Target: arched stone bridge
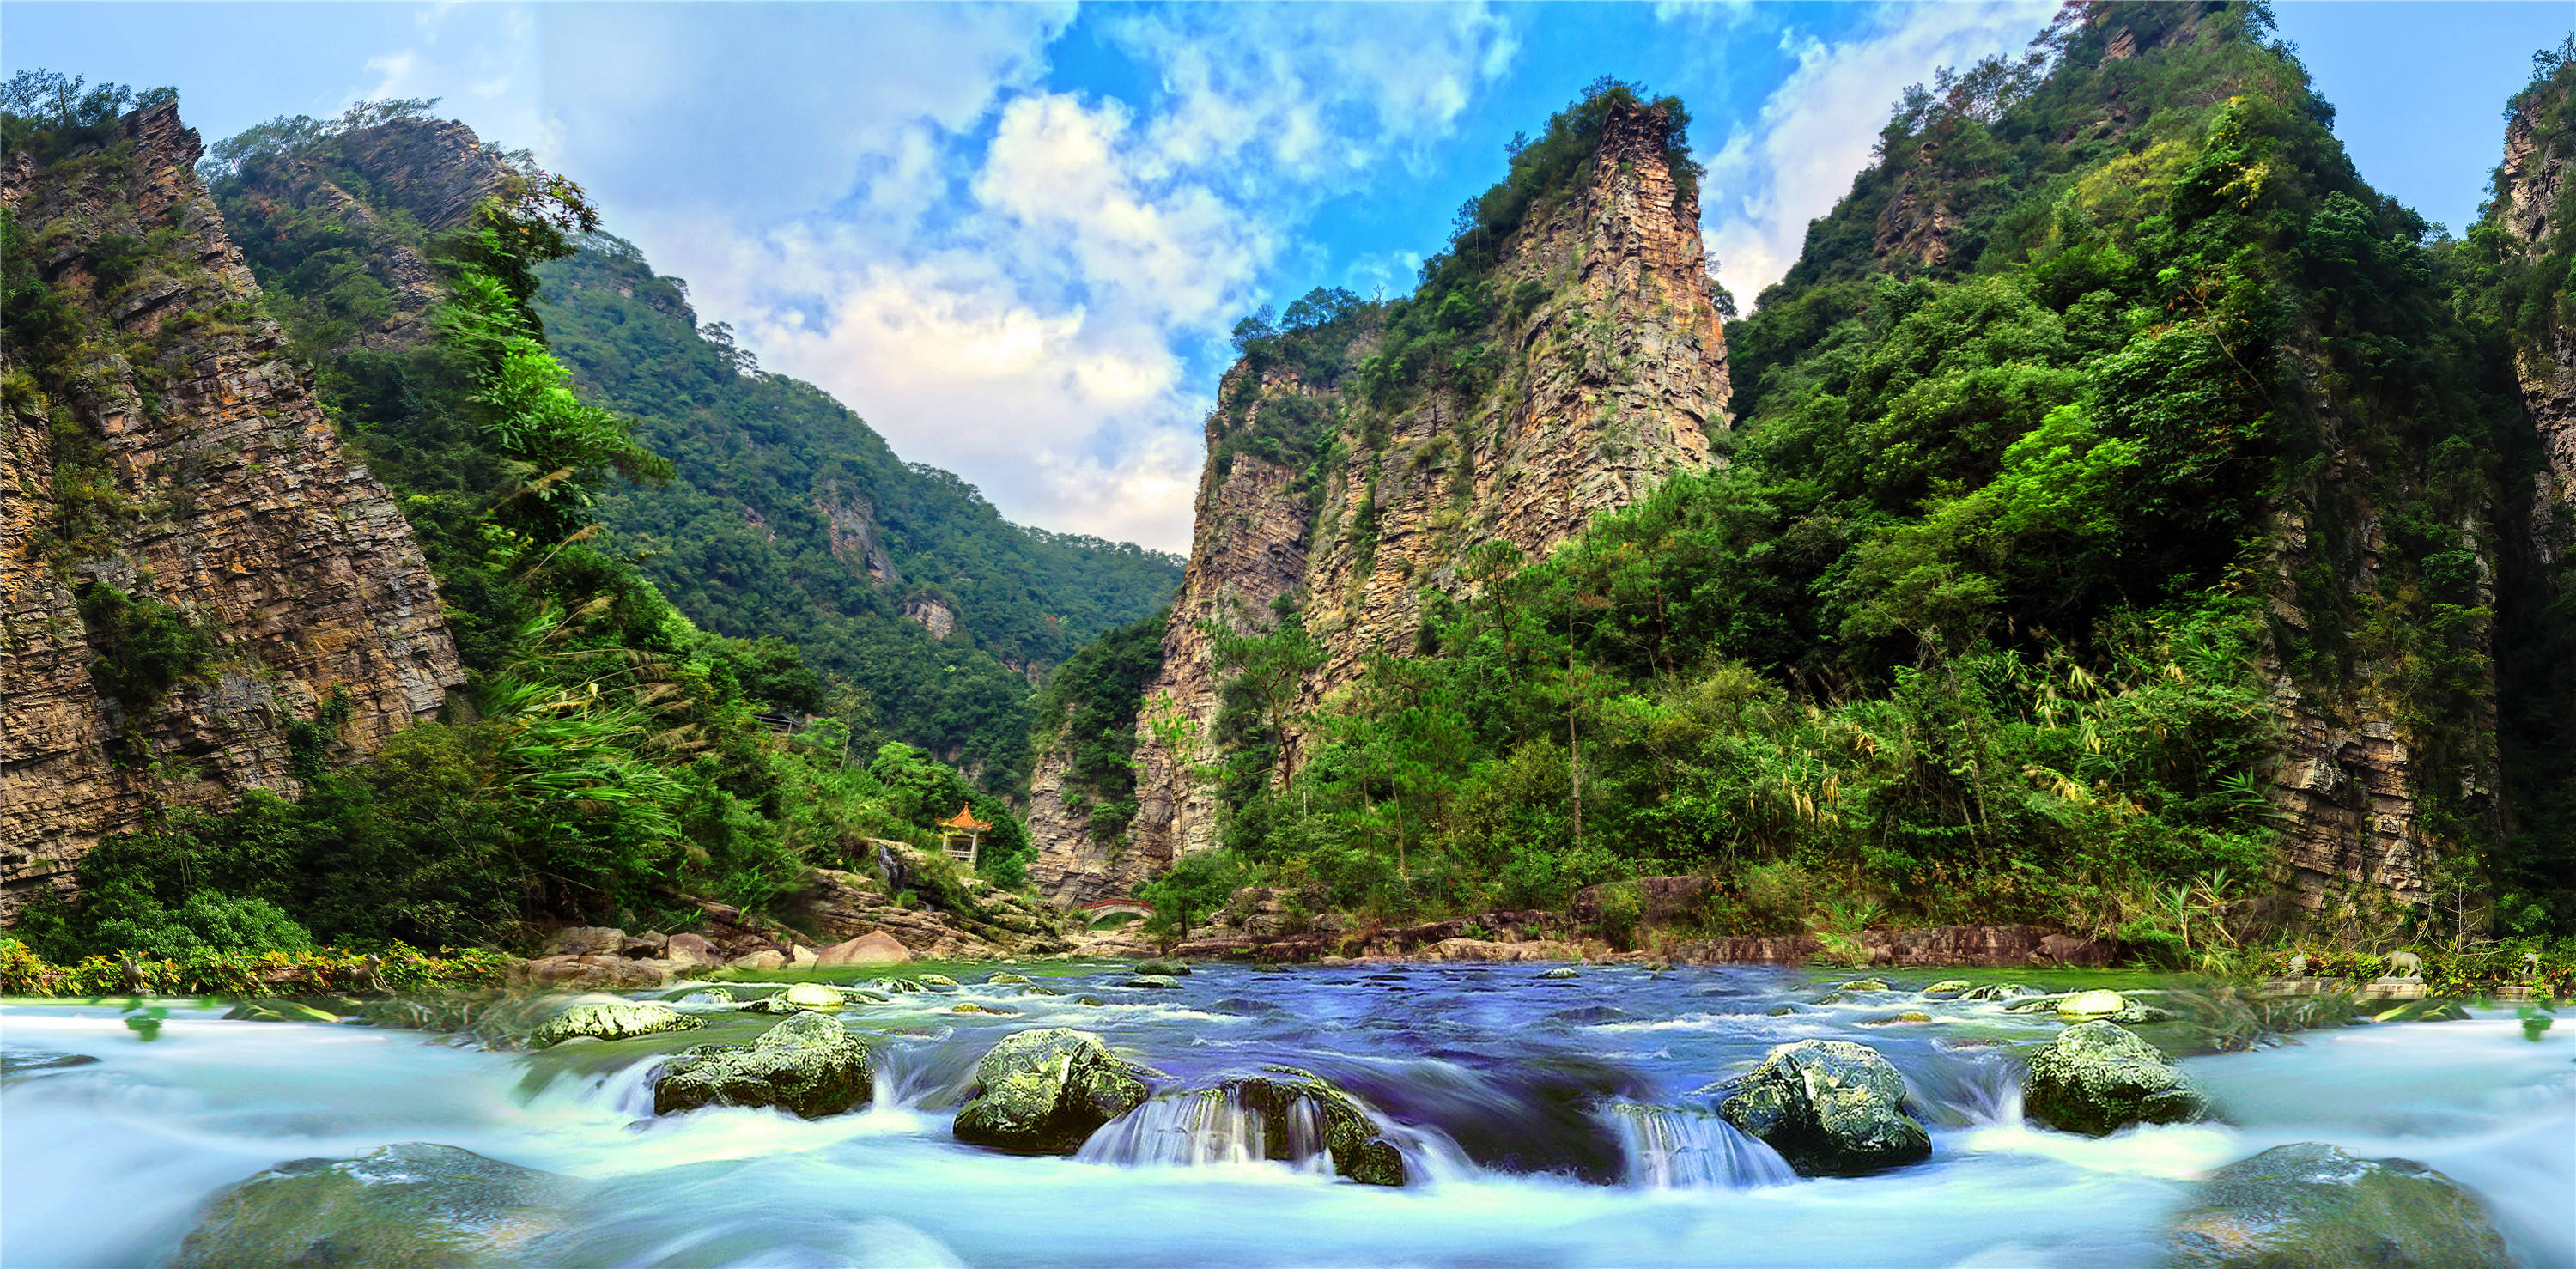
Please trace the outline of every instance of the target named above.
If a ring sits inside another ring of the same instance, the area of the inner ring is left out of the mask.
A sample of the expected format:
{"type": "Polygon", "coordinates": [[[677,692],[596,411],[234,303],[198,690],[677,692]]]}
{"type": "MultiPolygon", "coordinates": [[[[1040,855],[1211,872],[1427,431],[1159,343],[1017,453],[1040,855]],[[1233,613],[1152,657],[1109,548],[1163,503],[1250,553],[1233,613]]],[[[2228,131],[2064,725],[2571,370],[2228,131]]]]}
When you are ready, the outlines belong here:
{"type": "Polygon", "coordinates": [[[1114,898],[1096,901],[1082,905],[1080,909],[1084,926],[1089,927],[1112,915],[1121,914],[1131,914],[1139,918],[1148,918],[1154,915],[1155,909],[1150,905],[1131,898],[1114,898]]]}

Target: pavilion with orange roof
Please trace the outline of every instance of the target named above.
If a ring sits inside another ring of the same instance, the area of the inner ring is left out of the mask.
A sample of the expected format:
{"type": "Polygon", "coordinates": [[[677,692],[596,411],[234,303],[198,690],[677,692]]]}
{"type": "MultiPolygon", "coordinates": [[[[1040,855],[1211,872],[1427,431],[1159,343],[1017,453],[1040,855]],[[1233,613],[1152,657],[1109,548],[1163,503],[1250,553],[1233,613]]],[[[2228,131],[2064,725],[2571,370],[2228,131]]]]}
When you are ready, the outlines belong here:
{"type": "Polygon", "coordinates": [[[981,832],[990,830],[994,825],[974,819],[970,805],[961,805],[960,811],[953,817],[938,822],[936,826],[941,829],[941,845],[946,854],[966,865],[970,870],[977,866],[981,832]],[[961,848],[954,843],[962,836],[968,844],[961,848]]]}

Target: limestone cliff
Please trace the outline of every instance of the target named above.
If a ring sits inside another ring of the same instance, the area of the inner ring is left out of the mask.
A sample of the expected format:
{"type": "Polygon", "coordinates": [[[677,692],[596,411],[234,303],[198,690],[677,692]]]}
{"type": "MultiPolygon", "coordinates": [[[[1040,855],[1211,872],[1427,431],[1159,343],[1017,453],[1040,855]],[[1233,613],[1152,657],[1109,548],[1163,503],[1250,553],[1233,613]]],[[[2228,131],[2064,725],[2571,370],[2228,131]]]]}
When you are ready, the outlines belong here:
{"type": "MultiPolygon", "coordinates": [[[[2496,177],[2496,202],[2490,212],[2525,258],[2536,264],[2549,256],[2569,253],[2576,230],[2576,207],[2570,207],[2570,160],[2576,160],[2576,141],[2563,126],[2553,129],[2549,117],[2567,112],[2567,86],[2539,86],[2517,98],[2508,117],[2504,161],[2496,177]]],[[[2550,480],[2543,494],[2562,502],[2576,499],[2576,322],[2549,321],[2544,332],[2527,332],[2516,366],[2532,422],[2546,457],[2550,480]]]]}
{"type": "MultiPolygon", "coordinates": [[[[1179,855],[1216,845],[1214,792],[1193,770],[1210,753],[1226,670],[1217,662],[1214,629],[1268,630],[1280,602],[1296,606],[1321,653],[1301,692],[1310,707],[1354,680],[1372,650],[1409,648],[1428,593],[1466,594],[1468,556],[1493,543],[1536,557],[1581,530],[1597,511],[1631,504],[1671,472],[1709,462],[1709,434],[1729,424],[1727,350],[1700,234],[1697,193],[1677,183],[1666,157],[1668,119],[1658,109],[1617,103],[1604,118],[1593,153],[1566,188],[1538,204],[1493,252],[1486,290],[1509,301],[1471,333],[1500,362],[1489,383],[1465,370],[1392,401],[1360,391],[1349,377],[1249,359],[1228,373],[1207,432],[1211,455],[1197,494],[1192,554],[1165,638],[1161,675],[1147,688],[1138,726],[1138,813],[1124,842],[1095,842],[1064,809],[1062,753],[1042,755],[1033,783],[1031,828],[1041,853],[1031,872],[1050,897],[1069,904],[1122,894],[1179,855]],[[1327,440],[1312,463],[1286,462],[1228,441],[1279,429],[1269,415],[1312,417],[1327,440]]],[[[1372,351],[1383,332],[1362,329],[1352,352],[1372,351]]],[[[1291,735],[1280,766],[1293,771],[1301,756],[1291,735]]]]}
{"type": "Polygon", "coordinates": [[[128,115],[109,140],[42,161],[21,152],[0,173],[0,199],[14,218],[12,277],[27,266],[60,306],[10,315],[0,469],[10,493],[0,525],[0,916],[57,883],[103,835],[131,828],[163,809],[224,805],[252,786],[292,793],[295,725],[324,722],[319,743],[361,751],[436,709],[461,675],[432,580],[402,514],[379,482],[348,460],[302,369],[289,361],[223,219],[194,172],[200,141],[167,103],[128,115]]]}

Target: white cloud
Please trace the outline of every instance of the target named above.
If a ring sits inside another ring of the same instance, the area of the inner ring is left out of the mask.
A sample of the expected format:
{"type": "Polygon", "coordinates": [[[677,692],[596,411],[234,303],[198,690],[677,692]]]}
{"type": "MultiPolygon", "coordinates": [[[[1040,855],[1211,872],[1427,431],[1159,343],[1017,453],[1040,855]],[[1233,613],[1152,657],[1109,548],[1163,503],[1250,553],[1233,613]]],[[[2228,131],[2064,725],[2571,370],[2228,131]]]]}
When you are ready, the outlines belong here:
{"type": "MultiPolygon", "coordinates": [[[[728,321],[765,366],[815,382],[855,408],[905,458],[957,470],[1015,520],[1176,548],[1186,545],[1214,375],[1210,356],[1319,201],[1427,164],[1429,151],[1515,54],[1511,23],[1484,6],[1190,6],[1103,14],[1100,38],[1156,77],[1124,101],[1048,88],[1049,52],[1074,15],[1058,6],[547,6],[508,16],[532,29],[501,39],[502,14],[469,6],[439,10],[369,71],[379,94],[473,97],[478,86],[509,85],[522,115],[477,97],[468,123],[585,183],[616,231],[636,241],[659,269],[687,278],[703,319],[728,321]]],[[[1352,266],[1406,290],[1416,260],[1391,259],[1352,266]]]]}
{"type": "Polygon", "coordinates": [[[1968,65],[1989,54],[2016,52],[2045,24],[2056,6],[2048,0],[1988,0],[1978,3],[1889,5],[1878,12],[1866,31],[1836,43],[1790,33],[1782,38],[1797,67],[1771,92],[1755,120],[1731,134],[1722,148],[1704,159],[1704,236],[1723,282],[1746,305],[1796,262],[1809,221],[1830,211],[1869,160],[1871,148],[1904,84],[1927,81],[1939,65],[1968,65]]]}
{"type": "MultiPolygon", "coordinates": [[[[1482,8],[1273,10],[1176,10],[1119,19],[1111,36],[1126,53],[1163,70],[1158,90],[1135,104],[1043,89],[1034,82],[1055,27],[1027,28],[1021,51],[942,52],[953,68],[866,106],[816,105],[826,121],[879,113],[866,142],[783,133],[797,154],[758,161],[853,166],[836,182],[818,174],[795,192],[764,191],[772,216],[666,195],[611,212],[661,269],[691,278],[697,307],[710,320],[727,319],[767,367],[814,381],[859,411],[904,457],[957,470],[1015,519],[1175,549],[1186,546],[1213,378],[1201,355],[1255,299],[1257,282],[1290,245],[1290,230],[1316,202],[1450,130],[1475,88],[1498,72],[1511,47],[1508,28],[1482,8]]],[[[565,129],[568,154],[581,127],[632,128],[607,117],[565,129]]]]}
{"type": "Polygon", "coordinates": [[[1480,4],[1394,5],[1184,6],[1127,18],[1110,25],[1110,37],[1140,63],[1158,66],[1164,99],[1151,125],[1155,150],[1167,164],[1214,169],[1221,165],[1267,180],[1342,182],[1377,166],[1389,151],[1408,158],[1421,143],[1447,134],[1478,88],[1502,74],[1519,47],[1511,27],[1499,13],[1480,4]],[[1238,163],[1246,157],[1267,160],[1256,167],[1238,163]]]}

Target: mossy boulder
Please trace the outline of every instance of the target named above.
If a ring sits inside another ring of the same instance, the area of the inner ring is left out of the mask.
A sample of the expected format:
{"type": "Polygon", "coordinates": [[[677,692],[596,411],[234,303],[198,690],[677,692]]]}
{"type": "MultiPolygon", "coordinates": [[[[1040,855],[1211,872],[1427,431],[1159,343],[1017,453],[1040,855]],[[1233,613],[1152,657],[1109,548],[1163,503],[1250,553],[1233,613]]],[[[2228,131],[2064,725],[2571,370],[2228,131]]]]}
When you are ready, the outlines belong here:
{"type": "Polygon", "coordinates": [[[661,1069],[654,1083],[655,1113],[672,1114],[714,1105],[737,1107],[777,1107],[809,1119],[839,1113],[868,1102],[872,1098],[873,1072],[866,1045],[832,1016],[802,1011],[780,1022],[746,1046],[700,1048],[661,1069]]]}
{"type": "Polygon", "coordinates": [[[1026,985],[1032,983],[1031,979],[1024,975],[1008,972],[997,972],[987,976],[984,981],[988,985],[1026,985]]]}
{"type": "Polygon", "coordinates": [[[1153,974],[1142,974],[1128,980],[1122,985],[1133,988],[1168,990],[1177,990],[1182,986],[1176,979],[1167,975],[1153,974]]]}
{"type": "Polygon", "coordinates": [[[1990,983],[1970,987],[1959,993],[1959,999],[1970,1001],[2003,1001],[2043,995],[2038,989],[2017,983],[1990,983]]]}
{"type": "Polygon", "coordinates": [[[1961,995],[1973,989],[1975,984],[1967,980],[1954,980],[1937,981],[1921,991],[1923,995],[1941,997],[1961,995]]]}
{"type": "Polygon", "coordinates": [[[1839,992],[1884,992],[1892,989],[1885,980],[1877,978],[1863,978],[1842,983],[1835,990],[1839,992]]]}
{"type": "Polygon", "coordinates": [[[466,1269],[527,1263],[531,1246],[564,1226],[563,1214],[577,1195],[577,1184],[567,1178],[512,1165],[445,1144],[407,1143],[385,1146],[359,1159],[302,1159],[262,1172],[216,1196],[172,1263],[181,1269],[261,1265],[291,1266],[397,1265],[420,1269],[466,1269]]]}
{"type": "Polygon", "coordinates": [[[2118,992],[2106,990],[2089,990],[2069,994],[2056,1000],[2054,1008],[2059,1017],[2073,1021],[2081,1021],[2112,1018],[2128,1008],[2129,1001],[2118,992]]]}
{"type": "Polygon", "coordinates": [[[1562,980],[1575,979],[1580,977],[1579,971],[1569,966],[1560,966],[1540,972],[1536,977],[1541,980],[1562,980]]]}
{"type": "Polygon", "coordinates": [[[578,1037],[605,1040],[616,1040],[701,1027],[701,1020],[656,1002],[602,1002],[576,1005],[543,1022],[527,1036],[531,1048],[544,1048],[578,1037]]]}
{"type": "Polygon", "coordinates": [[[916,976],[915,981],[924,988],[933,989],[953,989],[961,986],[957,980],[947,975],[935,973],[925,973],[916,976]]]}
{"type": "Polygon", "coordinates": [[[2206,1096],[2154,1046],[2115,1023],[2094,1020],[2066,1028],[2050,1045],[2033,1054],[2023,1096],[2027,1117],[2063,1131],[2102,1136],[2133,1123],[2189,1123],[2206,1117],[2209,1107],[2206,1096]]]}
{"type": "Polygon", "coordinates": [[[1401,1151],[1381,1134],[1373,1121],[1347,1092],[1310,1071],[1286,1066],[1266,1066],[1263,1075],[1233,1078],[1219,1089],[1263,1119],[1265,1151],[1268,1158],[1292,1161],[1289,1151],[1300,1139],[1318,1140],[1329,1155],[1336,1174],[1364,1185],[1403,1186],[1409,1177],[1401,1151]],[[1296,1130],[1299,1118],[1311,1125],[1311,1138],[1296,1130]]]}
{"type": "Polygon", "coordinates": [[[1805,1040],[1773,1048],[1751,1074],[1700,1091],[1718,1095],[1720,1113],[1735,1126],[1773,1146],[1801,1175],[1860,1175],[1921,1161],[1932,1153],[1928,1130],[1909,1114],[1904,1077],[1873,1048],[1848,1041],[1805,1040]]]}
{"type": "Polygon", "coordinates": [[[2505,1269],[2512,1263],[2483,1203],[2443,1174],[2408,1160],[2359,1158],[2328,1144],[2298,1143],[2278,1147],[2219,1169],[2207,1179],[2169,1227],[2167,1264],[2174,1269],[2335,1269],[2345,1266],[2382,1266],[2391,1269],[2505,1269]]]}
{"type": "Polygon", "coordinates": [[[1142,1103],[1149,1093],[1146,1081],[1161,1074],[1112,1054],[1098,1035],[1071,1028],[1046,1028],[1014,1033],[995,1045],[977,1064],[974,1087],[951,1127],[958,1140],[991,1148],[1029,1154],[1071,1154],[1102,1125],[1142,1103]]]}
{"type": "Polygon", "coordinates": [[[971,1001],[964,1001],[953,1007],[950,1012],[958,1014],[1002,1016],[1015,1016],[1015,1011],[999,1007],[986,1005],[971,1001]]]}
{"type": "Polygon", "coordinates": [[[1133,972],[1138,975],[1184,976],[1193,972],[1187,963],[1171,959],[1154,958],[1138,962],[1133,968],[1133,972]]]}
{"type": "Polygon", "coordinates": [[[776,993],[743,1005],[744,1011],[781,1015],[802,1011],[837,1012],[849,1002],[846,992],[823,984],[806,982],[792,984],[776,993]]]}

